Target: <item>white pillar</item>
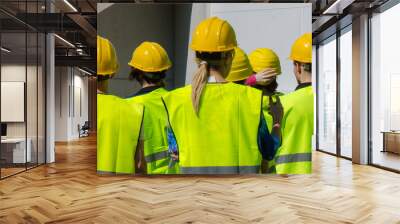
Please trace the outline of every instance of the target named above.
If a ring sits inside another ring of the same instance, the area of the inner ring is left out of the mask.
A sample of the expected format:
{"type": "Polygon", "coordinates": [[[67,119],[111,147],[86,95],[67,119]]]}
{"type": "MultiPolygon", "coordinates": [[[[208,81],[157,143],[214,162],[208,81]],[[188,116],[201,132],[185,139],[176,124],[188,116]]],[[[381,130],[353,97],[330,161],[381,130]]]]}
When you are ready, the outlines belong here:
{"type": "MultiPolygon", "coordinates": [[[[46,163],[51,163],[55,161],[55,147],[54,143],[55,129],[55,42],[53,34],[50,33],[46,35],[46,163]]],[[[49,1],[46,6],[48,8],[47,12],[54,12],[54,7],[49,1]]]]}
{"type": "Polygon", "coordinates": [[[368,15],[365,14],[353,20],[352,29],[352,53],[353,51],[352,60],[353,64],[352,69],[353,69],[352,92],[353,97],[352,104],[352,157],[353,162],[359,164],[368,164],[368,15]]]}

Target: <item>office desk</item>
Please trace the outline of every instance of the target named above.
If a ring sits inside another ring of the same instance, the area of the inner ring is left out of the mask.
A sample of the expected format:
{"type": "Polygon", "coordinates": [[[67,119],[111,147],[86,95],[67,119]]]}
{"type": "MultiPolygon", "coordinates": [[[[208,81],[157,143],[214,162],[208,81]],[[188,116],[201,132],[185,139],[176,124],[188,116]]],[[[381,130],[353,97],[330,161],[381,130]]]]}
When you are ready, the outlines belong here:
{"type": "Polygon", "coordinates": [[[383,134],[383,151],[381,152],[390,152],[398,154],[400,154],[400,132],[394,132],[388,131],[390,132],[382,132],[383,134]]]}
{"type": "Polygon", "coordinates": [[[1,139],[1,154],[2,160],[5,160],[5,163],[11,163],[18,164],[27,162],[31,162],[31,145],[32,143],[30,138],[27,139],[27,143],[26,152],[25,151],[25,138],[8,138],[4,139],[1,139]]]}

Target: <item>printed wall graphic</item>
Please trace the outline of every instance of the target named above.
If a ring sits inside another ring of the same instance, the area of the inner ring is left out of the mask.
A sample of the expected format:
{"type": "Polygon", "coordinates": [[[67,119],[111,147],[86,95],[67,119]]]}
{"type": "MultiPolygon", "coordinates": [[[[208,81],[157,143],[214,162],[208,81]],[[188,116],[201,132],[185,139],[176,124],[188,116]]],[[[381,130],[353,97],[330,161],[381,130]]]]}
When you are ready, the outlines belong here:
{"type": "Polygon", "coordinates": [[[264,173],[287,174],[309,174],[312,170],[312,143],[314,123],[314,91],[311,84],[312,62],[311,4],[126,4],[98,5],[102,10],[98,13],[97,64],[98,93],[97,98],[97,173],[104,174],[258,174],[264,173]]]}

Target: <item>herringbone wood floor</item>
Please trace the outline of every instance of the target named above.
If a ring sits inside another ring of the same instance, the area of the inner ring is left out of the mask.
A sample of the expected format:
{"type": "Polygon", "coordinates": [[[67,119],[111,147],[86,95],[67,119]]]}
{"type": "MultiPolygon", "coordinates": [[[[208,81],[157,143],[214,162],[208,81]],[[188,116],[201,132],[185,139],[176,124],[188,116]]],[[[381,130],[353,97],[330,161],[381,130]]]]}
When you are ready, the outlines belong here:
{"type": "Polygon", "coordinates": [[[400,175],[367,166],[352,165],[351,162],[320,153],[314,153],[314,174],[309,176],[292,176],[287,178],[276,176],[185,177],[142,177],[120,176],[104,177],[96,175],[96,139],[92,137],[80,141],[57,145],[56,156],[56,163],[40,167],[7,179],[0,181],[0,223],[177,223],[344,223],[400,223],[400,175]]]}

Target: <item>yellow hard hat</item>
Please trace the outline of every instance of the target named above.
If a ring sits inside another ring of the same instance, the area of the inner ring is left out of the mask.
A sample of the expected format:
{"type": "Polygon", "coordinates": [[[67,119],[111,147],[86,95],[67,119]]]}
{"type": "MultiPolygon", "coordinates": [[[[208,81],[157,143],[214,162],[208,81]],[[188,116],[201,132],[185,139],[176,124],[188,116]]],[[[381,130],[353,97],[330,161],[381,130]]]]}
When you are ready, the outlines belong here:
{"type": "Polygon", "coordinates": [[[310,33],[305,33],[294,42],[291,49],[291,53],[289,58],[294,61],[296,61],[304,63],[312,63],[312,34],[310,33]]]}
{"type": "Polygon", "coordinates": [[[202,21],[197,27],[194,32],[192,38],[191,48],[195,51],[204,52],[221,52],[233,50],[237,45],[236,36],[234,31],[232,27],[228,22],[217,17],[212,17],[202,21]]]}
{"type": "Polygon", "coordinates": [[[272,50],[268,48],[259,48],[255,50],[249,55],[249,57],[250,63],[253,69],[253,71],[258,72],[265,70],[267,68],[271,68],[275,70],[278,75],[281,74],[281,67],[279,58],[276,53],[272,50]]]}
{"type": "Polygon", "coordinates": [[[164,48],[157,43],[153,42],[143,42],[135,49],[132,55],[131,61],[127,64],[142,71],[149,72],[158,72],[163,71],[169,69],[172,65],[167,53],[164,48]]]}
{"type": "Polygon", "coordinates": [[[252,73],[252,69],[248,58],[246,54],[243,50],[238,47],[235,47],[235,53],[234,58],[233,58],[231,67],[230,72],[227,77],[226,80],[231,82],[243,80],[247,79],[252,73]]]}
{"type": "Polygon", "coordinates": [[[112,44],[108,39],[98,36],[97,37],[97,74],[100,75],[113,75],[118,72],[119,66],[119,65],[116,53],[114,48],[112,44]]]}

